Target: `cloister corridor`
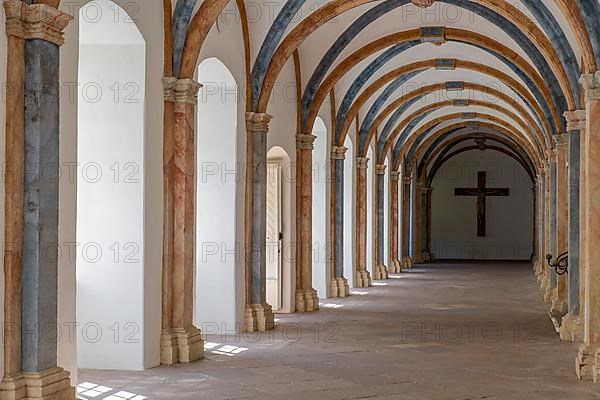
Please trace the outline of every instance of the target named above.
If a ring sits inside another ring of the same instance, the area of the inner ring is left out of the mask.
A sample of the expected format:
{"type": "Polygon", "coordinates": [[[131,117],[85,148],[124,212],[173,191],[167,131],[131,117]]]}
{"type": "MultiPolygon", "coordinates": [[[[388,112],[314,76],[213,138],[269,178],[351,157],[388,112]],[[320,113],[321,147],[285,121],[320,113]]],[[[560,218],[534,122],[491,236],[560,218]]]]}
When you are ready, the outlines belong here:
{"type": "MultiPolygon", "coordinates": [[[[577,345],[560,341],[547,314],[547,306],[540,297],[530,263],[484,263],[424,264],[366,289],[353,289],[351,297],[322,300],[320,313],[276,315],[277,325],[275,331],[235,336],[207,335],[205,359],[192,364],[156,368],[142,372],[80,371],[79,380],[86,386],[90,383],[112,389],[95,398],[115,400],[128,397],[109,397],[122,391],[144,397],[149,400],[186,399],[223,400],[227,399],[296,400],[306,399],[335,400],[361,399],[398,400],[432,399],[441,400],[508,399],[512,400],[597,399],[600,395],[591,383],[582,383],[574,379],[573,366],[577,345]]],[[[81,398],[88,398],[80,385],[81,398]]]]}

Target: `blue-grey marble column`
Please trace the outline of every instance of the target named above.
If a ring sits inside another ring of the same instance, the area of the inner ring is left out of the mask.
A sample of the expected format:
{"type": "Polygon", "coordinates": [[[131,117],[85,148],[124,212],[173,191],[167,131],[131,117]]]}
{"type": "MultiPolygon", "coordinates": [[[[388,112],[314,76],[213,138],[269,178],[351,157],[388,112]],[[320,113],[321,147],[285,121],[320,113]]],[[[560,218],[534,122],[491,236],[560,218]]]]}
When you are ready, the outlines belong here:
{"type": "Polygon", "coordinates": [[[376,231],[377,239],[377,266],[385,265],[384,255],[385,253],[384,248],[385,244],[384,231],[384,212],[385,175],[386,165],[377,165],[376,170],[377,209],[376,215],[377,219],[377,233],[376,231]]]}
{"type": "Polygon", "coordinates": [[[267,136],[271,116],[259,113],[247,113],[247,129],[252,145],[252,183],[251,187],[252,203],[251,241],[250,246],[251,255],[250,262],[250,281],[251,291],[250,298],[251,304],[266,304],[266,206],[267,184],[267,136]]]}
{"type": "Polygon", "coordinates": [[[334,267],[334,272],[336,279],[344,276],[344,205],[344,192],[345,188],[344,181],[345,180],[344,173],[344,159],[335,159],[335,194],[334,217],[335,240],[334,245],[335,262],[334,267]]]}
{"type": "Polygon", "coordinates": [[[568,229],[569,253],[568,259],[569,265],[569,279],[568,283],[569,291],[569,297],[568,301],[569,307],[569,313],[573,315],[578,315],[580,311],[579,283],[580,277],[580,270],[579,266],[580,256],[580,223],[579,219],[580,203],[580,130],[571,130],[569,133],[569,215],[568,229]]]}
{"type": "Polygon", "coordinates": [[[57,309],[58,287],[58,215],[59,185],[57,172],[59,164],[59,45],[40,39],[26,41],[25,50],[25,136],[24,225],[22,304],[22,366],[24,372],[39,372],[57,366],[57,309]]]}
{"type": "MultiPolygon", "coordinates": [[[[550,161],[550,235],[550,252],[554,258],[558,256],[556,247],[557,211],[557,193],[556,186],[557,170],[556,157],[554,154],[550,161]]],[[[550,278],[551,288],[557,288],[557,276],[556,271],[552,269],[550,278]]]]}

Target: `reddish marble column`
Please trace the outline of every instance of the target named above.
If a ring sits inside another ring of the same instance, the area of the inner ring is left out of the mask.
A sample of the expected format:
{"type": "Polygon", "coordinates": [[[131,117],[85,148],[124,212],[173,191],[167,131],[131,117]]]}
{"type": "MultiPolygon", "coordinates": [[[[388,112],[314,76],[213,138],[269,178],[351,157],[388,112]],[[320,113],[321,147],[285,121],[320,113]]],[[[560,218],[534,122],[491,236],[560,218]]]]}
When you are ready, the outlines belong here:
{"type": "Polygon", "coordinates": [[[398,235],[399,224],[398,205],[398,193],[399,187],[398,183],[400,174],[398,171],[390,171],[390,199],[389,240],[391,265],[390,273],[401,273],[401,264],[398,253],[398,242],[399,244],[398,235]]]}
{"type": "Polygon", "coordinates": [[[592,75],[583,75],[580,81],[586,93],[586,132],[581,141],[585,141],[585,167],[586,171],[584,179],[586,187],[585,196],[585,209],[584,213],[586,244],[584,249],[586,266],[584,275],[585,285],[584,332],[584,342],[580,347],[576,362],[576,371],[579,379],[598,381],[600,374],[599,353],[600,345],[600,207],[600,71],[592,75]]]}
{"type": "MultiPolygon", "coordinates": [[[[169,225],[165,227],[165,234],[169,237],[172,229],[172,244],[170,237],[165,240],[165,254],[163,258],[163,277],[167,278],[163,284],[163,327],[161,337],[161,363],[167,365],[193,362],[203,357],[204,343],[200,330],[193,325],[194,304],[195,242],[196,152],[195,145],[195,126],[197,95],[201,85],[193,80],[168,78],[163,80],[165,87],[165,101],[173,103],[173,130],[167,129],[164,134],[173,136],[165,139],[165,143],[172,145],[172,160],[164,159],[165,173],[170,174],[170,178],[165,178],[166,186],[165,200],[170,201],[172,192],[172,204],[166,202],[165,207],[172,206],[174,211],[166,210],[163,217],[169,225]]],[[[171,148],[164,150],[168,157],[171,153],[171,148]]],[[[165,116],[165,122],[170,121],[170,116],[165,116]]],[[[170,111],[171,106],[167,106],[164,111],[170,111]]]]}
{"type": "Polygon", "coordinates": [[[297,166],[296,171],[296,186],[297,210],[298,214],[296,220],[298,230],[296,252],[296,291],[295,295],[296,303],[296,311],[301,312],[311,312],[319,310],[319,301],[316,290],[312,286],[312,208],[313,204],[312,193],[312,152],[314,148],[313,144],[316,137],[312,135],[300,134],[296,136],[296,162],[297,166]]]}
{"type": "MultiPolygon", "coordinates": [[[[557,170],[556,175],[556,229],[555,244],[556,254],[552,254],[555,258],[568,251],[568,134],[554,135],[554,140],[556,148],[556,166],[557,170]]],[[[552,304],[550,314],[557,327],[562,324],[562,318],[568,311],[568,283],[567,274],[557,275],[556,287],[552,296],[552,304]]]]}
{"type": "MultiPolygon", "coordinates": [[[[544,257],[552,252],[551,247],[550,218],[551,214],[550,189],[551,185],[550,168],[550,160],[551,154],[548,154],[548,158],[545,162],[544,167],[545,184],[544,201],[545,205],[544,210],[544,257]]],[[[550,270],[545,263],[544,265],[543,274],[540,275],[540,287],[543,294],[545,302],[550,302],[552,298],[552,290],[550,282],[550,270]]]]}
{"type": "Polygon", "coordinates": [[[422,248],[422,239],[423,229],[422,212],[424,204],[423,199],[423,195],[427,190],[426,184],[421,181],[417,181],[415,188],[416,188],[414,195],[413,220],[413,235],[412,239],[413,245],[413,255],[415,264],[424,262],[422,248]]]}
{"type": "Polygon", "coordinates": [[[356,158],[357,178],[357,189],[356,194],[357,198],[356,209],[356,259],[354,287],[361,288],[370,287],[372,282],[370,274],[367,270],[367,188],[368,158],[356,158]]]}
{"type": "Polygon", "coordinates": [[[536,216],[536,226],[537,232],[536,237],[537,241],[536,246],[536,257],[533,268],[536,276],[539,280],[540,275],[543,274],[545,267],[545,255],[544,250],[545,250],[544,241],[544,218],[545,206],[544,202],[545,192],[544,184],[545,178],[545,173],[543,169],[536,175],[536,203],[537,207],[536,216]]]}
{"type": "Polygon", "coordinates": [[[402,196],[401,200],[402,208],[402,218],[401,223],[402,227],[401,248],[401,265],[402,269],[408,269],[412,268],[413,262],[410,256],[410,212],[411,186],[412,178],[409,176],[402,176],[402,196]]]}

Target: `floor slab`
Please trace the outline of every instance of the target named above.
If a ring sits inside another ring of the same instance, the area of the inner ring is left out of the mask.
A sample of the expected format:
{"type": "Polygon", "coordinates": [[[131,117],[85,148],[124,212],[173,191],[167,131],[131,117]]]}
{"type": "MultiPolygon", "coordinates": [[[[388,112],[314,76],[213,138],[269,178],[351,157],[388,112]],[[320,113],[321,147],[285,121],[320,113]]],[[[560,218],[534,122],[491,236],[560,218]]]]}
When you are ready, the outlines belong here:
{"type": "MultiPolygon", "coordinates": [[[[278,315],[276,331],[259,335],[207,336],[206,359],[200,362],[168,368],[161,367],[141,372],[102,371],[80,370],[80,381],[111,389],[93,398],[110,400],[225,399],[294,399],[345,400],[349,399],[446,400],[499,399],[507,400],[600,399],[600,386],[578,382],[574,374],[576,345],[560,341],[547,315],[548,307],[543,301],[529,263],[454,263],[425,265],[384,281],[376,281],[373,288],[353,290],[354,295],[344,299],[323,299],[319,313],[278,315]]],[[[90,398],[83,390],[81,398],[90,398]]]]}

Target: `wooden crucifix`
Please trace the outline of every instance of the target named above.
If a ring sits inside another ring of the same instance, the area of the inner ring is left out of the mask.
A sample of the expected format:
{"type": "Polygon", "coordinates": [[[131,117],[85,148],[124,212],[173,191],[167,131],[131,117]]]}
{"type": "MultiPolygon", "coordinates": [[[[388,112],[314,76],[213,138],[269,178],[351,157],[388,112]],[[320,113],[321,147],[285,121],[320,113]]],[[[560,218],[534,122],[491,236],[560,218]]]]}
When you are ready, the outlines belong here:
{"type": "Polygon", "coordinates": [[[477,233],[478,237],[486,237],[486,198],[489,196],[509,196],[510,192],[508,188],[487,188],[487,180],[485,171],[480,171],[478,174],[478,188],[455,188],[455,196],[477,196],[477,233]]]}

